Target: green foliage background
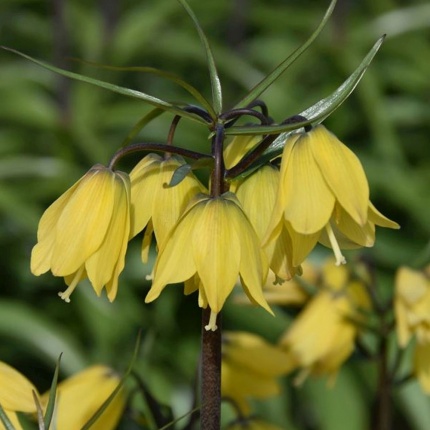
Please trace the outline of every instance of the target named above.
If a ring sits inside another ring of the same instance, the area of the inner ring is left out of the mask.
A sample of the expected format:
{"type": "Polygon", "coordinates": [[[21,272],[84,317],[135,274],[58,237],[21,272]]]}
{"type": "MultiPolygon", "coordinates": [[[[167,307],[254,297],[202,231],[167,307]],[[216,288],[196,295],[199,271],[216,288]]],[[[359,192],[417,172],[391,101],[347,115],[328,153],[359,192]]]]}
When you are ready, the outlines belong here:
{"type": "MultiPolygon", "coordinates": [[[[123,371],[130,360],[139,328],[143,329],[143,343],[137,369],[152,392],[166,404],[173,404],[176,414],[188,411],[199,352],[200,313],[194,296],[184,298],[179,288],[168,287],[154,304],[144,305],[143,300],[149,285],[145,278],[150,269],[140,264],[139,239],[130,246],[117,300],[112,304],[96,297],[88,285],[79,287],[67,305],[55,295],[64,288],[63,281],[48,274],[36,279],[29,271],[30,251],[35,242],[38,221],[45,208],[97,162],[106,163],[134,125],[151,108],[137,101],[57,76],[5,51],[0,54],[0,358],[24,372],[42,391],[49,387],[58,354],[63,351],[62,371],[63,377],[94,362],[103,362],[123,371]]],[[[386,41],[355,93],[325,124],[361,158],[370,183],[372,200],[382,212],[402,225],[401,231],[379,231],[376,248],[362,252],[378,265],[380,286],[388,297],[393,289],[393,271],[400,265],[420,266],[429,262],[430,201],[430,6],[427,1],[377,0],[339,0],[335,14],[318,40],[263,96],[277,122],[327,96],[350,74],[380,34],[388,33],[386,41]]],[[[210,87],[204,54],[192,23],[175,0],[98,0],[2,0],[0,4],[0,43],[64,68],[158,96],[162,99],[191,101],[188,94],[173,84],[148,74],[107,71],[69,58],[119,66],[152,66],[179,74],[209,97],[210,87]]],[[[308,37],[318,23],[328,3],[320,0],[222,0],[201,2],[189,1],[212,45],[222,81],[226,107],[232,104],[308,37]]],[[[334,388],[328,389],[324,381],[309,381],[298,390],[287,379],[283,395],[258,407],[261,415],[289,429],[368,429],[375,383],[374,366],[354,358],[341,372],[334,388]]],[[[409,383],[394,392],[396,429],[425,429],[430,421],[430,403],[415,383],[409,383]]],[[[279,311],[276,321],[257,310],[227,306],[224,328],[249,330],[275,341],[291,319],[279,311]]],[[[183,119],[175,140],[181,146],[203,150],[209,149],[206,130],[183,119]]],[[[172,116],[165,115],[145,129],[139,140],[164,142],[172,116]]],[[[135,429],[128,411],[120,429],[135,429]]],[[[140,412],[145,410],[137,395],[132,400],[140,412]]],[[[127,170],[138,160],[131,157],[127,170]]]]}

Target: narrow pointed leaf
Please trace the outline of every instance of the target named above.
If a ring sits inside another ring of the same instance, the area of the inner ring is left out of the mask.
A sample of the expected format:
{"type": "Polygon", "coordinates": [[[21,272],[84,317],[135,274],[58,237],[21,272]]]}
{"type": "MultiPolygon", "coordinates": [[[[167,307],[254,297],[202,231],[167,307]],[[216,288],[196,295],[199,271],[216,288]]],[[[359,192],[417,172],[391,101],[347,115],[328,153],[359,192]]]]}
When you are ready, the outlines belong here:
{"type": "Polygon", "coordinates": [[[295,62],[310,46],[322,31],[331,15],[336,4],[337,0],[332,0],[322,20],[317,28],[303,45],[298,48],[281,63],[268,75],[253,88],[234,108],[243,108],[256,99],[275,81],[287,70],[289,66],[295,62]]]}
{"type": "Polygon", "coordinates": [[[12,424],[5,412],[0,403],[0,421],[3,425],[5,429],[6,430],[15,430],[15,428],[12,424]]]}
{"type": "Polygon", "coordinates": [[[49,429],[52,419],[54,411],[56,399],[57,391],[58,380],[60,365],[62,353],[58,358],[53,377],[50,389],[49,398],[44,418],[44,424],[46,429],[49,429]]]}
{"type": "Polygon", "coordinates": [[[168,79],[177,84],[187,91],[191,95],[194,97],[197,102],[209,112],[212,118],[216,116],[211,105],[208,101],[196,88],[173,73],[151,67],[134,66],[130,67],[125,67],[113,66],[95,63],[81,60],[77,58],[76,62],[77,61],[93,66],[109,70],[118,71],[126,71],[148,73],[168,79]]]}
{"type": "Polygon", "coordinates": [[[35,391],[32,391],[33,397],[36,407],[37,414],[37,418],[39,429],[40,430],[46,430],[47,428],[45,425],[45,423],[43,417],[43,412],[42,407],[40,403],[39,399],[35,391]]]}
{"type": "Polygon", "coordinates": [[[123,376],[119,382],[115,389],[95,413],[86,423],[81,430],[90,430],[92,426],[104,412],[114,398],[122,388],[126,379],[130,374],[135,363],[139,352],[141,341],[141,331],[139,331],[136,341],[135,346],[131,360],[127,369],[123,376]]]}
{"type": "Polygon", "coordinates": [[[267,154],[275,152],[280,153],[285,143],[285,139],[290,132],[308,125],[316,125],[320,123],[333,113],[348,97],[356,87],[363,76],[374,57],[384,41],[385,34],[375,44],[355,71],[350,75],[348,79],[329,96],[319,101],[299,114],[308,119],[305,121],[281,125],[267,126],[242,126],[232,127],[225,130],[226,135],[252,135],[275,134],[282,133],[265,152],[267,154]]]}
{"type": "Polygon", "coordinates": [[[217,71],[216,66],[212,52],[209,44],[205,34],[202,29],[194,13],[188,4],[186,0],[178,0],[178,1],[186,11],[192,20],[198,32],[200,38],[205,50],[207,59],[210,77],[212,92],[213,104],[213,108],[217,114],[222,111],[222,91],[220,82],[217,71]]]}
{"type": "Polygon", "coordinates": [[[142,100],[149,104],[166,111],[173,113],[182,117],[186,117],[195,121],[205,124],[208,124],[203,119],[193,114],[186,111],[175,105],[142,92],[112,84],[72,72],[58,68],[42,61],[36,59],[16,50],[7,47],[1,46],[1,48],[14,53],[35,63],[42,67],[66,77],[91,84],[98,87],[106,89],[113,92],[142,100]]]}
{"type": "Polygon", "coordinates": [[[272,126],[246,127],[232,127],[225,130],[226,134],[239,135],[239,134],[248,135],[273,134],[281,133],[274,141],[257,162],[239,176],[243,178],[247,176],[258,168],[258,167],[281,154],[287,137],[293,131],[308,125],[316,125],[322,122],[329,116],[346,100],[356,87],[364,75],[371,62],[383,43],[385,36],[384,34],[375,44],[355,71],[350,75],[348,79],[329,96],[319,101],[299,114],[309,120],[292,124],[272,126]]]}

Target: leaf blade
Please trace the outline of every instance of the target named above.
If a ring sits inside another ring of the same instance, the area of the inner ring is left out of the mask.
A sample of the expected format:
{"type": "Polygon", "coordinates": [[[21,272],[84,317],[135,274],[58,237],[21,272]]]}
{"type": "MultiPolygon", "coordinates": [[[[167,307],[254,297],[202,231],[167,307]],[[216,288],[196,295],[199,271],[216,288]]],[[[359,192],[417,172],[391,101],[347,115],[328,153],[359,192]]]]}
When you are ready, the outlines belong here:
{"type": "Polygon", "coordinates": [[[34,58],[17,50],[4,46],[0,46],[3,49],[16,54],[46,69],[66,77],[93,85],[120,94],[130,97],[142,100],[156,107],[180,116],[185,117],[206,125],[207,123],[201,118],[193,114],[186,111],[175,105],[142,92],[112,84],[89,77],[55,67],[43,61],[34,58]]]}
{"type": "Polygon", "coordinates": [[[235,105],[234,109],[243,108],[256,99],[276,80],[287,70],[289,66],[305,52],[322,31],[331,15],[338,0],[331,0],[329,6],[316,30],[311,35],[305,43],[298,48],[284,60],[268,75],[264,78],[241,100],[235,105]]]}
{"type": "Polygon", "coordinates": [[[186,0],[178,0],[178,1],[188,14],[192,20],[196,28],[205,51],[208,64],[211,84],[213,103],[213,108],[218,115],[222,110],[222,89],[215,62],[211,48],[205,34],[202,29],[194,13],[188,4],[186,0]]]}

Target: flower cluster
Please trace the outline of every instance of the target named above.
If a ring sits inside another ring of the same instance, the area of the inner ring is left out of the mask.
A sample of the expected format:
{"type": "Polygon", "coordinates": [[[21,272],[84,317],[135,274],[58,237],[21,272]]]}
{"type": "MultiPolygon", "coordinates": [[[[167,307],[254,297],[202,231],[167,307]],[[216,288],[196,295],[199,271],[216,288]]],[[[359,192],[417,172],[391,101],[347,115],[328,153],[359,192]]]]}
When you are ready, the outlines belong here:
{"type": "MultiPolygon", "coordinates": [[[[238,280],[251,302],[271,311],[263,294],[269,268],[278,284],[302,272],[302,264],[317,242],[332,248],[338,265],[346,261],[340,250],[373,245],[375,239],[375,225],[398,229],[397,224],[380,214],[369,201],[369,187],[362,167],[357,157],[321,124],[308,131],[296,132],[286,139],[280,165],[277,158],[261,165],[250,174],[227,180],[213,176],[209,191],[188,168],[174,186],[170,185],[175,174],[187,165],[181,156],[175,155],[173,146],[168,146],[172,153],[166,151],[164,157],[151,153],[143,158],[129,174],[98,165],[92,169],[46,210],[39,224],[38,241],[32,252],[31,267],[33,273],[39,275],[49,270],[56,276],[63,276],[69,288],[59,295],[67,301],[78,283],[87,277],[98,295],[104,287],[111,302],[116,297],[119,276],[124,267],[127,242],[145,228],[141,257],[146,263],[153,233],[157,244],[158,254],[152,273],[152,285],[145,302],[155,301],[167,284],[184,283],[185,294],[198,291],[198,306],[212,310],[207,330],[216,330],[216,318],[238,280]]],[[[248,152],[257,150],[262,138],[254,137],[235,137],[220,155],[224,160],[215,159],[218,175],[238,167],[248,152]]],[[[327,291],[316,302],[315,307],[341,306],[342,300],[332,301],[327,291]]]]}

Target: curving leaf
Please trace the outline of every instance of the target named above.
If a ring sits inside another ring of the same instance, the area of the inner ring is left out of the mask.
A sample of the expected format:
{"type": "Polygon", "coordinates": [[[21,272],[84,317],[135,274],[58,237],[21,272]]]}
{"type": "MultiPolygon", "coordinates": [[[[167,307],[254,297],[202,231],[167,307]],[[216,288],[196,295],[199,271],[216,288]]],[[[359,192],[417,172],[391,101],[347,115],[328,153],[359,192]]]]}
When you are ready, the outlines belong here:
{"type": "Polygon", "coordinates": [[[205,34],[202,29],[194,13],[188,4],[186,0],[178,0],[178,1],[186,11],[192,20],[198,32],[200,38],[205,50],[207,59],[210,77],[212,92],[213,104],[214,104],[213,108],[217,114],[221,113],[222,109],[222,93],[221,84],[218,75],[213,55],[209,44],[205,34]]]}
{"type": "Polygon", "coordinates": [[[364,75],[368,67],[384,41],[386,35],[383,35],[374,45],[358,67],[341,86],[336,89],[331,95],[319,101],[299,114],[308,120],[289,124],[273,126],[241,127],[232,127],[225,130],[225,134],[240,135],[245,135],[280,134],[258,160],[245,171],[238,176],[241,177],[246,177],[260,166],[271,160],[281,154],[287,137],[295,130],[310,125],[316,125],[320,123],[334,112],[348,97],[356,87],[364,75]]]}
{"type": "Polygon", "coordinates": [[[239,102],[235,105],[234,109],[243,108],[256,99],[275,81],[287,70],[289,66],[295,62],[309,47],[322,31],[331,15],[338,0],[332,0],[322,20],[317,28],[303,45],[298,48],[282,62],[268,75],[262,80],[239,102]]]}
{"type": "Polygon", "coordinates": [[[36,64],[49,70],[72,79],[88,83],[108,90],[113,92],[142,100],[149,104],[166,111],[173,113],[182,117],[186,117],[203,124],[207,125],[206,121],[199,117],[191,113],[186,111],[175,105],[142,92],[112,84],[72,72],[67,71],[56,67],[27,55],[14,49],[3,46],[0,46],[0,48],[16,54],[31,61],[36,64]]]}
{"type": "Polygon", "coordinates": [[[211,105],[208,101],[197,89],[174,73],[164,71],[156,68],[150,67],[135,66],[127,67],[115,66],[100,64],[78,59],[74,59],[75,61],[92,66],[114,71],[126,71],[148,73],[170,80],[185,89],[188,93],[194,97],[196,101],[200,103],[202,107],[206,109],[212,118],[217,117],[211,105]]]}
{"type": "Polygon", "coordinates": [[[358,67],[341,86],[336,89],[331,95],[319,101],[312,106],[298,114],[308,119],[306,121],[270,126],[234,126],[225,130],[225,135],[254,135],[275,134],[282,133],[266,151],[266,154],[275,150],[282,150],[285,139],[290,132],[308,125],[315,125],[320,123],[334,112],[349,96],[362,78],[368,67],[384,41],[385,34],[375,44],[358,67]]]}

